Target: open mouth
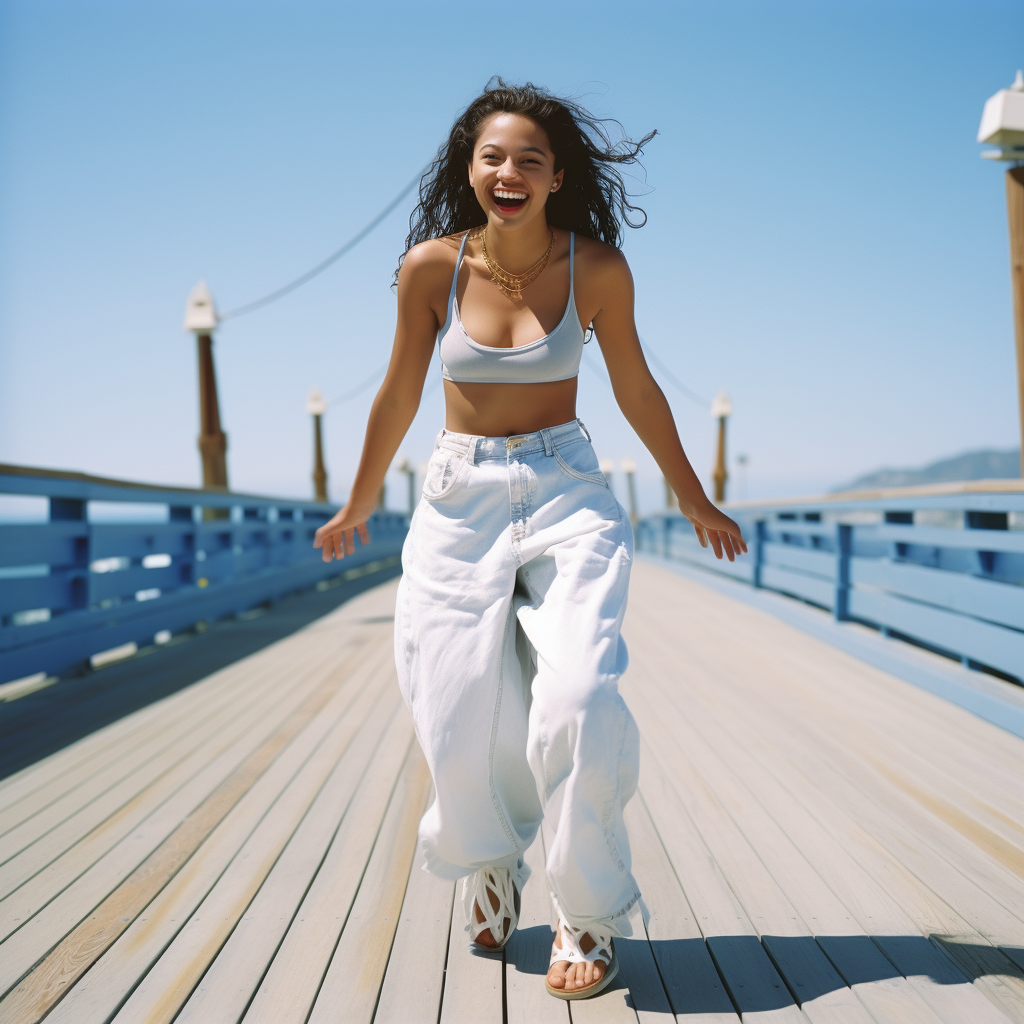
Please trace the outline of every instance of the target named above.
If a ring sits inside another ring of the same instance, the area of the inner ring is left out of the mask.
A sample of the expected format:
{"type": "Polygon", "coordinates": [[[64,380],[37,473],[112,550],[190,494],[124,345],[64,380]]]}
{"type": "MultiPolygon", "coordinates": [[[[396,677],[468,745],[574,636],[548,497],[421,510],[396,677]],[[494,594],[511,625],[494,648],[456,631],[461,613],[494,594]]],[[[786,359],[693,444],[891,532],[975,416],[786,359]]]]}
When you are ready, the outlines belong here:
{"type": "Polygon", "coordinates": [[[527,193],[518,190],[500,189],[493,189],[492,196],[496,206],[503,212],[511,212],[520,208],[527,201],[528,197],[527,193]]]}

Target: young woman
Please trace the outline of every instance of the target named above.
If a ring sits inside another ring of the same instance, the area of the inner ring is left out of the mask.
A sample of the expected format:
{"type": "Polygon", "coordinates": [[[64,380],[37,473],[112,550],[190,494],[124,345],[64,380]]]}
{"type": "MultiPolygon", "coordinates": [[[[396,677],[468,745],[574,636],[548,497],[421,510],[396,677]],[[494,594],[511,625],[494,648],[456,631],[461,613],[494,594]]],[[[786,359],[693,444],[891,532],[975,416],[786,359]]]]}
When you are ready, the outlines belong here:
{"type": "Polygon", "coordinates": [[[528,875],[523,858],[545,815],[554,832],[547,850],[547,875],[559,922],[546,984],[550,994],[566,999],[588,997],[608,985],[618,969],[611,938],[631,934],[628,913],[641,897],[632,876],[622,808],[637,787],[639,734],[616,684],[628,661],[620,633],[634,544],[629,521],[608,487],[574,403],[586,326],[593,325],[621,410],[660,467],[702,542],[730,559],[747,549],[737,525],[708,501],[680,443],[668,403],[645,364],[634,321],[632,275],[618,247],[631,207],[615,164],[636,160],[642,146],[614,147],[600,124],[578,106],[531,86],[511,87],[498,79],[459,117],[423,184],[398,277],[398,323],[390,367],[371,409],[362,456],[348,503],[315,537],[326,561],[352,552],[357,531],[363,541],[381,483],[418,407],[436,343],[440,347],[447,423],[438,436],[404,549],[395,621],[395,650],[399,681],[434,781],[435,799],[419,826],[428,869],[446,878],[461,879],[471,941],[489,949],[504,946],[517,924],[521,889],[528,875]]]}

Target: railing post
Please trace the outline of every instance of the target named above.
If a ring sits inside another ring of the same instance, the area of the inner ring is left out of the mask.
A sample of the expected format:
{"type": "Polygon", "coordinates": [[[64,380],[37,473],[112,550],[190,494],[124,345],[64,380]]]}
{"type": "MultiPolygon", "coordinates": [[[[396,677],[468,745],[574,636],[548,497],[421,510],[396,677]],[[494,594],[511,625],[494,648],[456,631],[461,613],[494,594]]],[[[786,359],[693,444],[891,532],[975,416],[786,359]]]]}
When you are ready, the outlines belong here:
{"type": "Polygon", "coordinates": [[[848,524],[838,523],[836,527],[836,583],[834,605],[834,616],[837,621],[847,621],[849,617],[850,559],[852,548],[852,526],[848,524]]]}
{"type": "MultiPolygon", "coordinates": [[[[65,567],[67,574],[69,607],[78,609],[87,607],[90,601],[89,586],[89,577],[91,557],[91,532],[86,524],[84,534],[74,538],[71,550],[72,564],[65,567]]],[[[73,522],[77,521],[87,524],[87,502],[83,499],[51,497],[49,499],[49,521],[73,522]]]]}
{"type": "Polygon", "coordinates": [[[671,540],[672,518],[666,514],[663,521],[663,556],[668,560],[671,556],[671,540]]]}
{"type": "Polygon", "coordinates": [[[766,521],[760,519],[755,521],[754,527],[753,544],[753,559],[752,582],[754,587],[760,589],[762,585],[762,569],[764,558],[764,548],[767,532],[766,521]]]}

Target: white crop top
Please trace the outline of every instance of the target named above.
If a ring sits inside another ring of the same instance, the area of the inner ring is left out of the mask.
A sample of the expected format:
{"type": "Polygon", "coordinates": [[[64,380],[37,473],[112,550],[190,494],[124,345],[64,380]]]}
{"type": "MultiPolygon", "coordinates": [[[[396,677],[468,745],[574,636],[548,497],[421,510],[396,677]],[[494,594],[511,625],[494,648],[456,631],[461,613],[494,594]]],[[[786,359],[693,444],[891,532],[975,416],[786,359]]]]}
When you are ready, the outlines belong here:
{"type": "Polygon", "coordinates": [[[570,291],[564,315],[553,331],[538,340],[521,346],[499,347],[482,345],[470,338],[461,322],[456,295],[458,277],[469,232],[467,231],[460,246],[447,307],[447,318],[438,335],[443,378],[457,382],[503,383],[539,383],[569,379],[578,375],[585,337],[575,306],[573,282],[574,260],[574,233],[570,233],[570,291]]]}

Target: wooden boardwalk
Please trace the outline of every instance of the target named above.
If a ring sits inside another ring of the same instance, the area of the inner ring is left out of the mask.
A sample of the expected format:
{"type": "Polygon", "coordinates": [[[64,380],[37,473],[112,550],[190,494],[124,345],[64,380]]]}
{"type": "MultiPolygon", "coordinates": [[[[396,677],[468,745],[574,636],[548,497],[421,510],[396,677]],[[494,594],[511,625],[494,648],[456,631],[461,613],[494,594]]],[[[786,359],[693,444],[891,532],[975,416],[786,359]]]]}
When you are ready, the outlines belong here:
{"type": "Polygon", "coordinates": [[[632,663],[622,686],[643,734],[641,789],[627,809],[635,872],[652,912],[647,934],[618,942],[622,981],[601,997],[570,1005],[547,996],[542,983],[552,936],[541,840],[529,851],[535,878],[525,891],[521,927],[502,957],[468,951],[453,886],[419,871],[414,834],[431,786],[395,681],[391,645],[395,582],[368,591],[300,632],[102,730],[0,783],[0,1022],[98,1022],[472,1024],[567,1022],[805,1023],[982,1024],[1024,1020],[1024,742],[751,608],[649,563],[637,562],[625,630],[632,663]]]}

